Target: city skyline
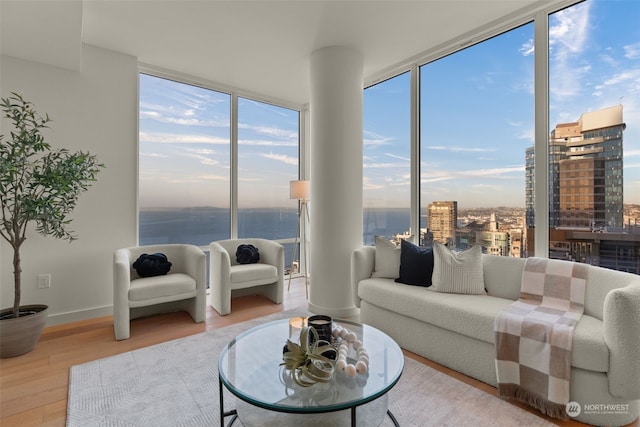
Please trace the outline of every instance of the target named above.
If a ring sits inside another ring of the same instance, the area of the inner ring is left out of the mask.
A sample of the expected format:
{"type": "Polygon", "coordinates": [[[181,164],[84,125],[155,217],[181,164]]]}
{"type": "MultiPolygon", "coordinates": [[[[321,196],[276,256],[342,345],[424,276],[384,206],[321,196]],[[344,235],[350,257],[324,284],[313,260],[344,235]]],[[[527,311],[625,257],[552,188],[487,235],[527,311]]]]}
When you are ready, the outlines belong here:
{"type": "MultiPolygon", "coordinates": [[[[457,199],[462,207],[500,206],[524,207],[525,149],[533,143],[533,24],[528,24],[425,66],[423,86],[430,98],[421,105],[424,128],[421,144],[422,212],[430,201],[457,199]],[[446,138],[451,129],[459,133],[454,140],[446,138]],[[471,73],[464,74],[465,63],[471,73]]],[[[620,104],[624,104],[624,189],[625,203],[640,203],[640,32],[633,17],[640,14],[639,2],[611,2],[589,0],[552,15],[550,19],[550,129],[561,123],[576,121],[582,113],[620,104]],[[612,26],[626,31],[610,31],[612,26]]],[[[193,86],[185,85],[140,75],[140,208],[159,207],[206,206],[229,207],[229,173],[230,107],[227,95],[193,86]]],[[[288,181],[297,178],[298,112],[243,98],[239,99],[239,195],[245,206],[266,207],[296,207],[295,201],[288,200],[288,181]]],[[[406,74],[365,90],[364,121],[364,207],[409,206],[409,161],[408,91],[408,79],[406,74]],[[369,92],[385,105],[366,105],[369,92]]]]}

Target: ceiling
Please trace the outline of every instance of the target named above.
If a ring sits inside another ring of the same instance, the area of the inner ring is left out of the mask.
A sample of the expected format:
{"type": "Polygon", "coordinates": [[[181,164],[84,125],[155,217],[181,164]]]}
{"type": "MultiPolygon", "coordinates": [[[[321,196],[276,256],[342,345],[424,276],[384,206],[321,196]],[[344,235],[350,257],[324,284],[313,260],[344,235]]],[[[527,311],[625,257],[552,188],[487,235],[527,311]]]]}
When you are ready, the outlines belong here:
{"type": "Polygon", "coordinates": [[[2,54],[75,70],[81,70],[83,43],[135,56],[139,62],[229,87],[301,105],[309,101],[309,72],[310,54],[318,48],[335,45],[349,46],[363,52],[365,78],[372,78],[453,40],[465,41],[476,29],[494,27],[497,22],[547,6],[558,0],[387,0],[325,1],[303,0],[290,1],[258,0],[253,1],[181,0],[0,0],[2,54]]]}

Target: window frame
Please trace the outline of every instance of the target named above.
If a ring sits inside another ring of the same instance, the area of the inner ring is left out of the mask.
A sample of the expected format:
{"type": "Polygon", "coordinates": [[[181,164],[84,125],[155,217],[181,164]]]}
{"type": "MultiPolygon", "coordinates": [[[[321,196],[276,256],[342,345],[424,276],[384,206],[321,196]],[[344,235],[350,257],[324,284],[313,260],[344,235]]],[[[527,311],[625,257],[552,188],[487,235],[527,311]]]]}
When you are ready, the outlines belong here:
{"type": "MultiPolygon", "coordinates": [[[[586,0],[560,0],[551,4],[535,5],[457,37],[428,51],[388,68],[366,80],[363,90],[401,74],[409,72],[411,84],[411,205],[411,230],[420,230],[420,79],[419,70],[422,66],[475,45],[529,23],[534,24],[534,47],[536,52],[534,60],[534,155],[537,160],[534,166],[534,175],[540,179],[535,179],[534,189],[535,225],[535,253],[526,255],[548,258],[549,250],[548,167],[549,111],[549,62],[548,58],[549,40],[549,19],[553,13],[580,3],[586,0]]],[[[413,233],[411,240],[417,245],[420,233],[413,233]]]]}
{"type": "MultiPolygon", "coordinates": [[[[309,158],[308,154],[309,134],[308,130],[309,112],[308,105],[295,103],[263,95],[184,74],[140,62],[138,66],[138,75],[143,74],[151,76],[222,93],[230,96],[230,177],[230,239],[238,239],[238,99],[242,98],[296,111],[298,112],[298,130],[299,134],[298,161],[298,180],[309,180],[309,158]]],[[[139,197],[140,185],[136,187],[136,213],[140,210],[139,197]]],[[[139,244],[140,231],[138,214],[136,222],[136,244],[139,244]]],[[[274,240],[279,243],[294,243],[295,235],[289,238],[274,240]]],[[[136,137],[137,150],[135,155],[139,156],[140,146],[139,131],[136,137]]],[[[136,176],[139,176],[139,157],[138,159],[136,176]]],[[[208,250],[208,246],[200,246],[204,250],[208,250]]],[[[138,87],[138,100],[140,93],[140,87],[138,87]]],[[[291,230],[294,235],[297,230],[291,230]]]]}

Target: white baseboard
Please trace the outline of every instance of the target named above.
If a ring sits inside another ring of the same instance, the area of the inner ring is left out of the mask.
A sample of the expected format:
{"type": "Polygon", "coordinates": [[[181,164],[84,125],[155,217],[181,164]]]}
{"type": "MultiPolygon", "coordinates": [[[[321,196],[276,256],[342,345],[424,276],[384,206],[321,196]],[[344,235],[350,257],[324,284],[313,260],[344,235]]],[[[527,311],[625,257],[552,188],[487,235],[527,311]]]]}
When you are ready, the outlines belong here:
{"type": "Polygon", "coordinates": [[[52,326],[95,318],[99,317],[108,316],[113,314],[113,308],[112,304],[107,306],[99,307],[75,311],[63,313],[50,314],[47,319],[46,326],[52,326]]]}

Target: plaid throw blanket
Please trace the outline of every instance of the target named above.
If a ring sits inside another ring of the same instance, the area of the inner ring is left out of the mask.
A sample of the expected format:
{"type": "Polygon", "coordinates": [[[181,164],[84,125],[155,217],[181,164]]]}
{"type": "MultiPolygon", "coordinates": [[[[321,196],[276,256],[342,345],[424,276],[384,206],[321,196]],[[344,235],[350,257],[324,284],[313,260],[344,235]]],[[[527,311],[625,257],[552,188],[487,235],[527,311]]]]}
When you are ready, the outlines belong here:
{"type": "Polygon", "coordinates": [[[520,299],[503,310],[496,318],[494,328],[496,336],[496,371],[500,396],[516,398],[540,410],[545,414],[567,420],[566,406],[569,401],[572,342],[574,327],[582,316],[588,267],[584,264],[538,258],[527,258],[522,280],[520,299]]]}

